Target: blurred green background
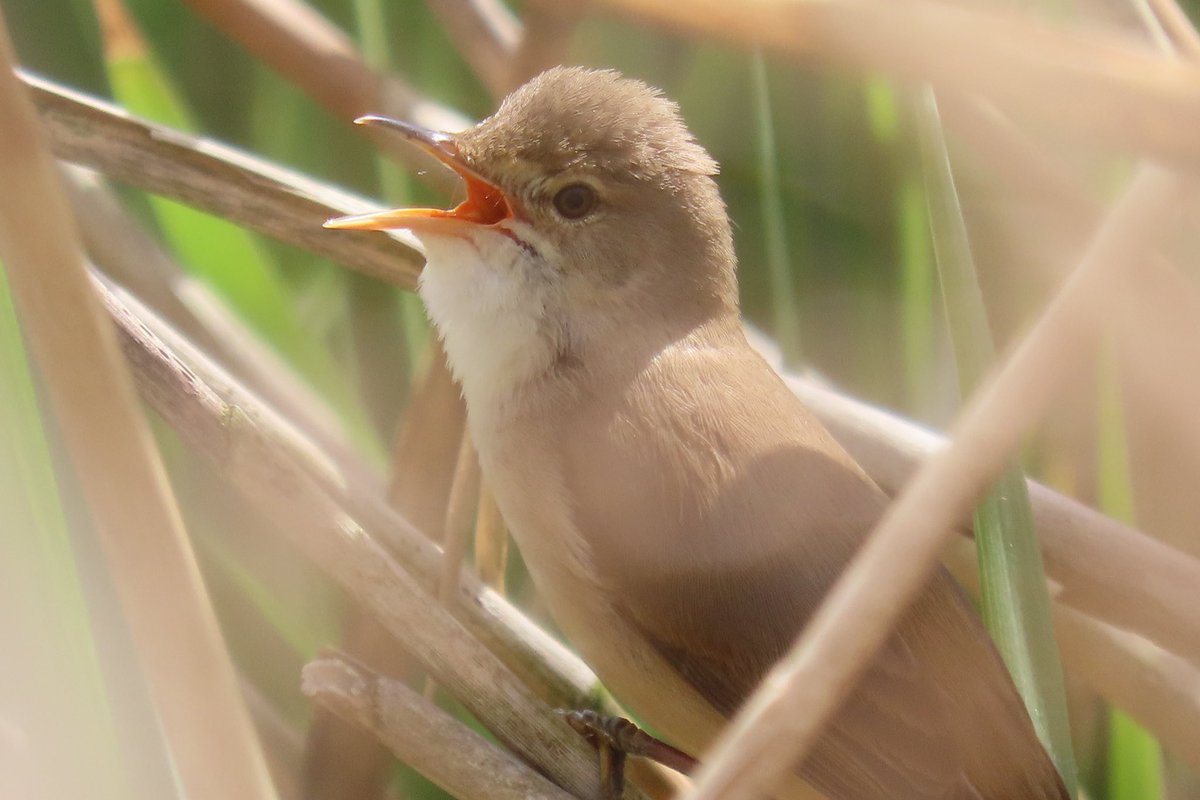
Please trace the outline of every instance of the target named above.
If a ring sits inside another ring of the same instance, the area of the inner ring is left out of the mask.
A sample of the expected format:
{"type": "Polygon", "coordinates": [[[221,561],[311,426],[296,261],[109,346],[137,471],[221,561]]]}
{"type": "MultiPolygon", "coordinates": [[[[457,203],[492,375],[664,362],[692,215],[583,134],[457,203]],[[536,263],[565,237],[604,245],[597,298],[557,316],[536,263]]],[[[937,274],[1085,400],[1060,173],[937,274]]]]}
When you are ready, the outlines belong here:
{"type": "MultiPolygon", "coordinates": [[[[679,102],[688,125],[723,167],[718,179],[733,219],[745,316],[776,338],[789,366],[816,371],[853,394],[937,426],[948,422],[959,405],[960,390],[938,284],[914,105],[908,91],[880,77],[765,60],[742,50],[635,27],[626,22],[589,14],[571,36],[570,61],[614,68],[660,87],[679,102]]],[[[448,201],[411,174],[385,165],[346,120],[333,117],[178,1],[129,0],[128,5],[149,46],[148,60],[109,58],[91,0],[0,0],[21,60],[27,68],[160,121],[220,139],[366,195],[395,203],[448,201]]],[[[156,230],[186,268],[207,282],[334,407],[358,444],[381,465],[428,334],[418,303],[398,290],[352,275],[312,255],[128,189],[124,196],[147,225],[156,230]]],[[[343,601],[310,566],[238,532],[268,524],[235,499],[161,427],[157,430],[238,666],[293,725],[304,725],[309,712],[296,687],[297,669],[321,647],[337,640],[343,601]]],[[[29,401],[9,404],[11,431],[46,427],[46,439],[22,443],[20,471],[30,482],[12,502],[40,502],[37,517],[53,547],[11,545],[13,555],[44,571],[44,586],[64,587],[59,622],[66,640],[95,624],[96,614],[119,615],[71,489],[49,465],[58,457],[53,431],[29,401]]],[[[313,0],[312,5],[356,38],[375,65],[401,74],[425,95],[480,119],[494,104],[425,5],[417,0],[313,0]]],[[[1078,415],[1078,398],[1063,402],[1061,429],[1032,443],[1026,463],[1041,478],[1132,521],[1133,513],[1119,411],[1095,422],[1092,396],[1078,415]]],[[[1007,268],[1021,247],[1008,242],[986,190],[990,165],[964,160],[956,175],[975,252],[989,324],[1001,349],[1029,320],[1052,283],[1033,266],[1016,274],[1007,268]]],[[[1097,798],[1152,800],[1161,793],[1160,755],[1153,742],[1119,719],[1110,735],[1075,725],[1085,784],[1097,798]]],[[[96,666],[82,665],[98,724],[133,727],[149,718],[144,698],[128,706],[106,700],[105,677],[130,667],[129,654],[105,645],[96,666]]],[[[8,386],[36,386],[9,326],[0,327],[8,386]]],[[[1089,164],[1097,183],[1128,164],[1089,164]]],[[[437,797],[435,790],[408,776],[410,797],[437,797]]],[[[171,783],[164,766],[151,764],[165,787],[171,783]]],[[[518,564],[514,594],[522,594],[518,564]]]]}

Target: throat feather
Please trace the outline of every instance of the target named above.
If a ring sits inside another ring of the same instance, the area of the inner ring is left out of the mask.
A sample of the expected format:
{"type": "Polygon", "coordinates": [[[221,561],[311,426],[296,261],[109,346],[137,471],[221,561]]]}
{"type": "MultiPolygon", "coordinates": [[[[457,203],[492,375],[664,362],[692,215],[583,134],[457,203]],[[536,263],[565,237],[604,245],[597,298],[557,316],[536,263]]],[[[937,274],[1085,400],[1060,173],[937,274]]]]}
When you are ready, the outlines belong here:
{"type": "Polygon", "coordinates": [[[452,372],[462,385],[470,414],[486,413],[509,398],[519,386],[552,366],[558,351],[546,324],[547,290],[544,280],[535,279],[523,263],[523,252],[508,239],[489,235],[485,243],[440,237],[426,241],[427,260],[418,291],[443,342],[452,372]]]}

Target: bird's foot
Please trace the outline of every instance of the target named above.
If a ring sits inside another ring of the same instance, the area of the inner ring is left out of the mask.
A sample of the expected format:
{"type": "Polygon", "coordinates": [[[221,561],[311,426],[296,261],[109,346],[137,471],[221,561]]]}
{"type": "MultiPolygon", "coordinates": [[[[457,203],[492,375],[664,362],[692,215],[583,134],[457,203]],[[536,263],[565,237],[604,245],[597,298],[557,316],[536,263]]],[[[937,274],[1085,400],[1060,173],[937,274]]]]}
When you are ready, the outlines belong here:
{"type": "Polygon", "coordinates": [[[596,748],[599,754],[601,783],[604,800],[620,800],[623,794],[625,756],[632,755],[649,759],[682,773],[689,774],[697,764],[696,759],[647,733],[628,720],[621,717],[601,715],[592,710],[559,710],[559,715],[577,732],[596,748]]]}

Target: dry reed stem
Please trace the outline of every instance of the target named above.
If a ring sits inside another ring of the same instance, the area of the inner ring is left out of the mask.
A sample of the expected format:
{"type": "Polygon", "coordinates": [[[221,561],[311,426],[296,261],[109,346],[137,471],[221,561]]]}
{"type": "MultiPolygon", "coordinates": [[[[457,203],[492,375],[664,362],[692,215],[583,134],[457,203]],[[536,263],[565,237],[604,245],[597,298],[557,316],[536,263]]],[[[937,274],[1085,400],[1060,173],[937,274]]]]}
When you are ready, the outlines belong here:
{"type": "MultiPolygon", "coordinates": [[[[1200,585],[1200,561],[1031,480],[1027,483],[1047,575],[1062,587],[1055,600],[1114,625],[1131,630],[1178,654],[1200,662],[1200,617],[1194,610],[1195,587],[1200,585]]],[[[885,492],[894,495],[902,490],[921,463],[946,447],[947,439],[906,420],[830,390],[812,379],[787,377],[788,385],[885,492]]],[[[966,533],[970,530],[970,513],[958,521],[966,533]]]]}
{"type": "Polygon", "coordinates": [[[438,17],[456,48],[478,78],[496,100],[501,98],[512,88],[510,74],[514,54],[521,36],[521,26],[509,10],[497,0],[425,0],[426,4],[438,17]]]}
{"type": "MultiPolygon", "coordinates": [[[[459,579],[464,569],[471,538],[481,483],[479,461],[468,430],[464,428],[460,441],[453,478],[446,508],[445,519],[440,542],[442,553],[441,564],[436,594],[439,601],[447,608],[452,608],[459,590],[459,579]]],[[[431,679],[426,684],[424,693],[427,698],[433,698],[437,687],[431,679]]]]}
{"type": "Polygon", "coordinates": [[[1200,423],[1195,412],[1195,399],[1200,396],[1200,294],[1194,278],[1168,266],[1163,260],[1155,258],[1127,285],[1124,305],[1111,309],[1113,329],[1122,358],[1122,366],[1145,405],[1153,412],[1175,423],[1173,431],[1181,446],[1200,453],[1200,423]]]}
{"type": "MultiPolygon", "coordinates": [[[[304,752],[301,770],[306,800],[338,800],[348,797],[364,800],[386,797],[392,776],[394,756],[373,734],[329,709],[318,705],[314,709],[304,740],[304,752]]],[[[408,680],[410,675],[419,671],[414,659],[392,635],[372,615],[355,606],[351,617],[342,624],[341,645],[358,653],[365,660],[396,677],[408,680]]]]}
{"type": "Polygon", "coordinates": [[[147,52],[146,43],[138,26],[121,0],[91,0],[100,29],[104,60],[110,64],[124,59],[139,60],[144,58],[147,52]]]}
{"type": "Polygon", "coordinates": [[[1200,304],[1193,276],[1151,267],[1129,289],[1129,309],[1122,317],[1118,332],[1112,339],[1122,382],[1121,398],[1131,441],[1130,454],[1136,513],[1144,529],[1200,559],[1200,540],[1196,535],[1197,511],[1200,501],[1194,490],[1200,469],[1200,421],[1197,417],[1195,398],[1200,395],[1200,304]]]}
{"type": "Polygon", "coordinates": [[[1132,27],[1139,33],[1144,33],[1148,39],[1160,53],[1170,56],[1175,56],[1175,44],[1162,25],[1158,16],[1147,0],[1128,0],[1128,5],[1140,24],[1132,27]]]}
{"type": "Polygon", "coordinates": [[[97,172],[69,165],[62,165],[67,189],[89,260],[130,290],[183,333],[198,347],[221,358],[232,370],[241,374],[238,363],[228,359],[235,354],[223,351],[216,337],[199,320],[189,307],[186,297],[194,291],[208,291],[200,280],[182,271],[163,247],[127,210],[97,172]]]}
{"type": "MultiPolygon", "coordinates": [[[[423,97],[399,77],[378,72],[369,65],[346,34],[303,0],[187,0],[189,4],[256,58],[271,66],[284,78],[345,123],[367,114],[379,114],[407,120],[434,130],[455,131],[468,127],[472,122],[457,111],[423,97]]],[[[428,156],[375,126],[355,126],[354,130],[413,169],[426,182],[449,188],[455,180],[448,170],[427,170],[428,156]]]]}
{"type": "Polygon", "coordinates": [[[1071,665],[1072,674],[1095,689],[1100,695],[1128,713],[1149,730],[1164,747],[1195,770],[1200,770],[1200,742],[1196,734],[1200,727],[1200,673],[1194,665],[1130,633],[1116,629],[1072,609],[1055,606],[1055,623],[1057,638],[1064,660],[1071,665]]]}
{"type": "Polygon", "coordinates": [[[1038,233],[1031,236],[1023,230],[1018,234],[1039,240],[1042,236],[1053,237],[1052,241],[1070,240],[1070,244],[1063,246],[1063,252],[1079,252],[1101,219],[1102,209],[1080,182],[1062,163],[1060,159],[1050,154],[994,106],[961,96],[940,97],[939,107],[944,124],[952,134],[952,143],[955,154],[962,150],[976,157],[978,165],[987,172],[993,188],[1003,189],[1016,198],[1037,198],[1040,206],[1055,211],[1049,218],[1033,216],[1033,223],[1038,225],[1038,233]]]}
{"type": "Polygon", "coordinates": [[[970,512],[976,497],[1008,460],[1051,401],[1056,390],[1075,374],[1080,358],[1093,345],[1094,313],[1123,267],[1141,263],[1141,253],[1156,245],[1184,195],[1177,179],[1152,166],[1139,172],[1110,215],[1066,285],[999,371],[974,394],[955,425],[950,445],[928,459],[900,494],[814,616],[791,652],[775,667],[737,715],[698,774],[691,800],[738,800],[771,788],[807,751],[900,616],[927,579],[953,526],[970,512]]]}
{"type": "Polygon", "coordinates": [[[1119,149],[1151,154],[1192,170],[1200,166],[1200,141],[1189,133],[1200,125],[1200,69],[1151,54],[1130,37],[1097,31],[1065,30],[1023,13],[927,0],[805,0],[748,0],[739,4],[710,0],[603,0],[593,7],[610,9],[642,21],[684,32],[763,48],[789,58],[818,58],[905,79],[930,82],[939,90],[984,97],[1007,109],[1035,114],[1061,131],[1078,133],[1077,141],[1097,141],[1119,149]]]}
{"type": "MultiPolygon", "coordinates": [[[[117,197],[96,174],[80,168],[67,167],[67,185],[88,254],[98,267],[144,302],[202,350],[216,358],[239,379],[305,432],[323,451],[339,459],[339,463],[354,463],[344,429],[334,413],[255,332],[248,328],[205,283],[186,273],[168,252],[128,212],[117,197]]],[[[377,475],[360,471],[352,478],[375,487],[379,482],[377,475]]]]}
{"type": "Polygon", "coordinates": [[[466,410],[459,389],[452,376],[439,340],[435,337],[430,343],[391,448],[392,474],[387,492],[388,503],[412,521],[421,531],[436,532],[443,530],[460,441],[465,425],[466,410]]]}
{"type": "MultiPolygon", "coordinates": [[[[434,130],[456,131],[468,127],[472,121],[456,111],[423,97],[398,76],[378,72],[369,65],[346,34],[303,0],[186,0],[195,9],[256,58],[271,66],[283,77],[346,124],[365,114],[379,114],[408,120],[434,130]]],[[[447,170],[427,170],[427,156],[376,127],[354,125],[354,130],[416,172],[424,180],[438,186],[451,187],[454,180],[447,170]]]]}
{"type": "MultiPolygon", "coordinates": [[[[406,119],[437,130],[458,130],[469,124],[469,120],[457,112],[424,98],[400,78],[381,74],[368,66],[349,37],[311,6],[299,0],[186,0],[187,4],[258,59],[269,65],[340,119],[348,121],[368,113],[379,113],[406,119]]],[[[363,126],[362,132],[391,148],[391,142],[363,126]]],[[[395,152],[403,158],[414,156],[412,148],[396,148],[395,152]]]]}
{"type": "MultiPolygon", "coordinates": [[[[1127,282],[1120,306],[1110,310],[1114,340],[1119,343],[1128,401],[1145,410],[1144,417],[1174,421],[1171,448],[1159,447],[1161,466],[1154,477],[1137,482],[1144,527],[1200,555],[1190,534],[1194,509],[1188,490],[1191,473],[1178,460],[1180,450],[1200,451],[1200,426],[1196,426],[1188,399],[1200,395],[1200,294],[1194,282],[1178,270],[1165,256],[1157,253],[1147,260],[1136,279],[1127,282]]],[[[1077,180],[1063,171],[1005,120],[979,110],[975,104],[964,102],[948,106],[964,144],[983,157],[981,161],[1004,167],[992,170],[993,187],[1006,190],[1015,213],[999,215],[999,222],[1009,230],[1009,237],[1019,248],[1040,247],[1033,260],[1052,260],[1056,255],[1078,252],[1100,220],[1100,210],[1077,180]],[[1041,214],[1020,214],[1019,206],[1027,198],[1036,198],[1041,214]]],[[[1148,472],[1144,466],[1135,472],[1144,479],[1148,472]]],[[[1138,431],[1130,431],[1136,444],[1138,431]]],[[[1200,650],[1199,640],[1191,651],[1200,650]]],[[[1131,416],[1136,426],[1138,413],[1131,416]]]]}
{"type": "Polygon", "coordinates": [[[1163,28],[1170,36],[1181,56],[1192,61],[1200,61],[1200,36],[1191,21],[1176,0],[1148,0],[1163,28]]]}
{"type": "Polygon", "coordinates": [[[443,557],[438,589],[438,599],[449,607],[455,600],[459,587],[459,578],[463,570],[473,531],[481,485],[481,477],[479,460],[468,431],[464,429],[458,453],[457,463],[448,503],[442,539],[443,557]]]}
{"type": "Polygon", "coordinates": [[[320,226],[331,216],[365,212],[377,208],[374,204],[222,144],[134,118],[118,108],[36,77],[21,75],[31,91],[52,150],[59,158],[85,166],[150,191],[181,201],[287,243],[297,245],[356,270],[411,289],[423,262],[419,254],[403,237],[364,232],[340,232],[334,235],[320,226]]]}
{"type": "Polygon", "coordinates": [[[274,792],[178,511],[109,323],[94,295],[84,266],[78,234],[55,162],[42,139],[42,131],[25,86],[16,78],[7,28],[0,15],[0,172],[5,178],[5,191],[0,193],[0,249],[27,343],[32,351],[107,560],[181,784],[192,798],[270,798],[274,792]]]}
{"type": "Polygon", "coordinates": [[[569,50],[571,35],[583,17],[583,10],[570,7],[564,9],[558,0],[532,0],[525,3],[522,19],[521,37],[509,70],[510,90],[516,88],[546,69],[566,62],[569,50]]]}
{"type": "MultiPolygon", "coordinates": [[[[1197,315],[1198,295],[1193,281],[1164,266],[1159,258],[1153,265],[1156,274],[1141,277],[1130,286],[1134,310],[1140,308],[1144,330],[1135,319],[1111,340],[1116,349],[1121,391],[1122,416],[1131,474],[1131,484],[1139,521],[1157,535],[1200,556],[1200,543],[1194,537],[1193,485],[1200,464],[1195,416],[1190,404],[1185,408],[1180,401],[1183,396],[1195,397],[1200,388],[1199,356],[1193,352],[1200,341],[1197,315]],[[1162,291],[1167,282],[1174,282],[1167,292],[1162,291]],[[1166,369],[1162,375],[1151,370],[1166,369]]],[[[1141,0],[1141,5],[1151,7],[1152,26],[1165,51],[1196,64],[1200,54],[1200,36],[1174,0],[1141,0]]]]}
{"type": "MultiPolygon", "coordinates": [[[[133,291],[193,343],[225,364],[232,372],[294,424],[324,452],[333,455],[347,475],[347,482],[366,492],[381,485],[377,475],[353,456],[336,420],[317,396],[214,295],[205,285],[185,273],[146,231],[128,214],[119,201],[94,173],[70,166],[67,170],[72,196],[90,254],[117,281],[133,291]]],[[[260,734],[271,773],[281,798],[300,798],[301,774],[305,775],[306,798],[318,800],[322,784],[318,778],[329,773],[319,764],[301,773],[301,743],[290,740],[285,759],[277,727],[263,724],[270,716],[261,704],[251,703],[251,711],[260,734]]],[[[323,745],[322,755],[330,751],[339,767],[336,796],[368,797],[347,773],[349,767],[378,744],[368,739],[343,750],[323,745]]],[[[395,647],[394,640],[371,625],[370,642],[395,647]]],[[[308,730],[320,730],[321,714],[317,714],[308,730]]]]}
{"type": "MultiPolygon", "coordinates": [[[[447,603],[458,588],[457,581],[469,531],[457,536],[449,532],[462,527],[457,523],[447,528],[446,516],[463,504],[461,486],[457,502],[450,502],[451,486],[441,478],[455,472],[445,444],[462,439],[464,448],[470,444],[465,430],[465,409],[459,390],[452,380],[441,347],[435,342],[430,349],[432,358],[402,418],[393,449],[393,480],[389,495],[394,507],[414,520],[424,531],[443,531],[446,543],[461,542],[462,555],[455,555],[452,547],[443,562],[438,596],[447,603]]],[[[520,27],[505,9],[485,0],[440,0],[431,6],[443,19],[464,55],[495,96],[509,88],[512,57],[520,27]]],[[[309,766],[337,795],[350,779],[362,787],[357,796],[368,797],[380,795],[387,772],[387,754],[363,741],[361,733],[320,714],[310,729],[309,766]]],[[[378,622],[360,616],[352,621],[346,645],[353,653],[412,680],[419,679],[409,657],[385,637],[377,634],[378,622]]],[[[426,693],[431,693],[435,684],[427,680],[426,693]]]]}
{"type": "Polygon", "coordinates": [[[401,682],[382,677],[362,666],[337,657],[325,657],[309,663],[303,670],[302,687],[305,694],[342,717],[364,728],[381,741],[400,759],[454,797],[467,800],[572,800],[574,796],[562,790],[503,750],[492,744],[401,682]]]}
{"type": "Polygon", "coordinates": [[[505,575],[508,558],[509,537],[507,528],[492,492],[484,480],[481,484],[474,537],[475,550],[474,557],[477,572],[483,584],[490,587],[503,596],[505,593],[505,575]]]}
{"type": "MultiPolygon", "coordinates": [[[[401,418],[392,449],[391,477],[387,501],[393,509],[423,532],[434,533],[442,531],[459,442],[465,422],[465,410],[458,389],[451,377],[439,344],[434,339],[401,418]]],[[[335,800],[348,795],[365,800],[384,795],[391,772],[392,754],[367,732],[319,708],[310,726],[305,766],[311,792],[310,800],[335,800]]],[[[345,624],[341,647],[353,657],[376,669],[416,684],[424,673],[409,653],[369,613],[354,608],[345,624]]],[[[360,491],[355,487],[355,494],[375,494],[360,491]]]]}
{"type": "MultiPolygon", "coordinates": [[[[439,568],[437,549],[414,530],[392,531],[391,544],[409,548],[405,554],[416,575],[412,574],[330,495],[316,474],[292,461],[292,455],[307,459],[304,449],[291,454],[295,432],[272,437],[284,423],[225,378],[224,392],[241,396],[247,405],[230,405],[171,352],[182,351],[191,362],[204,357],[168,331],[134,300],[97,285],[120,331],[121,343],[145,399],[184,440],[274,523],[287,540],[332,577],[353,598],[369,609],[423,664],[426,669],[502,741],[571,791],[589,797],[598,784],[594,752],[460,622],[446,611],[429,592],[439,568]],[[151,332],[148,323],[166,337],[166,343],[151,332]]],[[[527,649],[548,646],[534,657],[540,662],[525,671],[531,678],[553,670],[560,683],[551,690],[563,690],[563,663],[572,657],[557,654],[553,641],[521,620],[503,620],[527,649]]],[[[458,604],[465,618],[501,620],[503,601],[466,578],[458,604]]],[[[546,691],[550,680],[537,683],[546,691]]]]}
{"type": "Polygon", "coordinates": [[[302,747],[300,732],[285,720],[279,712],[252,682],[242,676],[240,684],[243,696],[261,742],[267,765],[275,787],[277,797],[281,800],[299,800],[307,796],[302,788],[300,767],[302,747]]]}

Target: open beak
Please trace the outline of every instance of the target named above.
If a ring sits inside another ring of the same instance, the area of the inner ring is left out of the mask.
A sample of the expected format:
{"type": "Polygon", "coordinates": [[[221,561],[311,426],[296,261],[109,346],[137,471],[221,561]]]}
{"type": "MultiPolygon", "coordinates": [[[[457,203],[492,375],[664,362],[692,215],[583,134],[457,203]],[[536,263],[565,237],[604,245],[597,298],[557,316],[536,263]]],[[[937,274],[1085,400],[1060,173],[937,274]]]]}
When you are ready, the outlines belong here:
{"type": "Polygon", "coordinates": [[[425,208],[397,209],[373,213],[333,218],[324,223],[324,227],[335,229],[371,230],[406,229],[417,231],[444,230],[457,224],[494,225],[513,216],[513,211],[502,190],[478,174],[463,158],[452,136],[386,117],[370,115],[358,118],[354,123],[385,127],[418,146],[455,171],[466,183],[467,199],[452,210],[425,208]]]}

